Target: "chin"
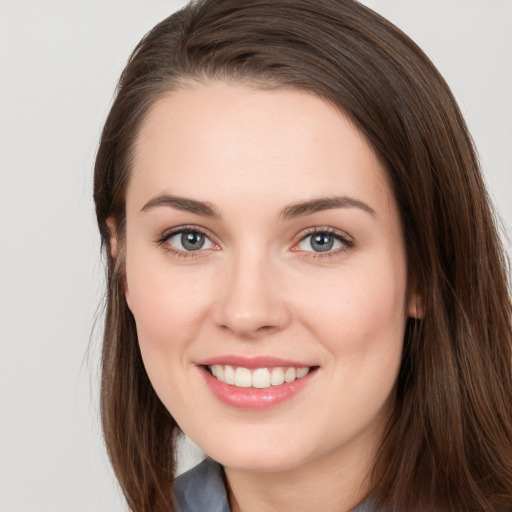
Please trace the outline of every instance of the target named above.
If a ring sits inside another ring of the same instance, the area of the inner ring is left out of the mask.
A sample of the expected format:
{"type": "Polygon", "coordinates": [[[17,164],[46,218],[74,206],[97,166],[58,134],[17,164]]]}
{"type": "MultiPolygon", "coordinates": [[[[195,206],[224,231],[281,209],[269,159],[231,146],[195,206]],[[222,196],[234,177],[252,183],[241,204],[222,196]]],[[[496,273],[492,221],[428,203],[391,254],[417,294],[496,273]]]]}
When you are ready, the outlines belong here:
{"type": "Polygon", "coordinates": [[[242,450],[237,452],[236,450],[228,450],[218,454],[210,454],[212,458],[224,466],[237,471],[279,473],[293,470],[299,468],[303,462],[302,457],[293,456],[285,454],[276,453],[271,450],[257,448],[250,450],[242,450]]]}
{"type": "Polygon", "coordinates": [[[296,469],[306,462],[308,450],[298,442],[292,442],[291,438],[285,439],[281,436],[258,438],[250,433],[246,432],[239,436],[226,434],[220,442],[212,443],[210,438],[206,440],[195,440],[196,444],[210,457],[224,466],[237,471],[272,472],[282,472],[296,469]]]}

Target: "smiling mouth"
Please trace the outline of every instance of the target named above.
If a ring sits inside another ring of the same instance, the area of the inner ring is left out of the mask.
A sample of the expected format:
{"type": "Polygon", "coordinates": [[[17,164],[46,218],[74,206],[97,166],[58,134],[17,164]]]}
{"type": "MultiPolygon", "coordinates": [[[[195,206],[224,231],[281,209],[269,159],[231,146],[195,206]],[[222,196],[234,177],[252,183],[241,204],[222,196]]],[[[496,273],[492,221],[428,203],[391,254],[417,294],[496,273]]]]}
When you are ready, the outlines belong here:
{"type": "Polygon", "coordinates": [[[292,367],[279,367],[265,368],[267,367],[249,369],[244,367],[237,367],[229,365],[208,365],[206,367],[210,374],[219,381],[239,388],[250,388],[263,389],[281,385],[287,383],[303,378],[317,367],[302,367],[298,368],[292,367]]]}

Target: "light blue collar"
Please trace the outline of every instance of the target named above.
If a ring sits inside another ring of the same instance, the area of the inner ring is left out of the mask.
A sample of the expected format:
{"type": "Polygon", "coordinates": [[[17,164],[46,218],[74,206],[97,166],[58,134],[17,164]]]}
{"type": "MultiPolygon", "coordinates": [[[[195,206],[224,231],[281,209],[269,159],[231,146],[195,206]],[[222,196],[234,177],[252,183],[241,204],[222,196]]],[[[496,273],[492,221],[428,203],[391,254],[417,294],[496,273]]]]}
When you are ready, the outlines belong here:
{"type": "Polygon", "coordinates": [[[174,489],[176,512],[230,512],[230,508],[224,483],[224,478],[222,466],[210,458],[206,458],[205,460],[179,477],[175,483],[174,489]]]}
{"type": "MultiPolygon", "coordinates": [[[[176,512],[230,512],[230,508],[224,481],[224,473],[221,465],[207,457],[205,460],[179,477],[176,481],[174,489],[176,512]]],[[[349,512],[379,512],[369,500],[365,501],[349,512]]]]}

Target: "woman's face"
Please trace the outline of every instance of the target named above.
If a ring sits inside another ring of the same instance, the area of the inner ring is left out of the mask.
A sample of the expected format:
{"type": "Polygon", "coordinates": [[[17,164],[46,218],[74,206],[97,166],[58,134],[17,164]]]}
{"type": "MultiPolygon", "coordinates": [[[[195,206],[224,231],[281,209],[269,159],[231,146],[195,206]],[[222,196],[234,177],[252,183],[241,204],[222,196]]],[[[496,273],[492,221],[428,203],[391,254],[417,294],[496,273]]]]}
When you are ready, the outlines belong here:
{"type": "Polygon", "coordinates": [[[385,170],[364,138],[344,115],[317,97],[304,92],[285,90],[264,91],[219,82],[183,87],[156,102],[145,121],[135,148],[133,172],[127,193],[126,254],[126,299],[134,316],[144,364],[156,392],[186,434],[210,456],[231,469],[275,471],[297,468],[323,460],[365,461],[370,458],[387,414],[399,368],[406,319],[413,311],[414,297],[408,298],[406,260],[397,205],[387,181],[385,170]]]}

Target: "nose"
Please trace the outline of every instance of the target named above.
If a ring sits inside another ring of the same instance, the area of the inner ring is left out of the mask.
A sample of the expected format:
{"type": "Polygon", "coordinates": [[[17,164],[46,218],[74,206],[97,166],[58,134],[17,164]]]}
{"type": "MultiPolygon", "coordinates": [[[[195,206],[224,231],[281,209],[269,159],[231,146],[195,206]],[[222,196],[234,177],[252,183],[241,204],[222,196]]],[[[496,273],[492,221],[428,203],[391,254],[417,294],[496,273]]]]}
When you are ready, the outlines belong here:
{"type": "Polygon", "coordinates": [[[214,322],[223,329],[228,330],[239,337],[248,339],[270,334],[284,329],[291,322],[291,314],[286,295],[283,289],[279,269],[263,257],[258,257],[253,254],[249,256],[239,255],[236,261],[226,262],[227,271],[221,273],[223,278],[219,284],[218,294],[213,309],[214,322]]]}

